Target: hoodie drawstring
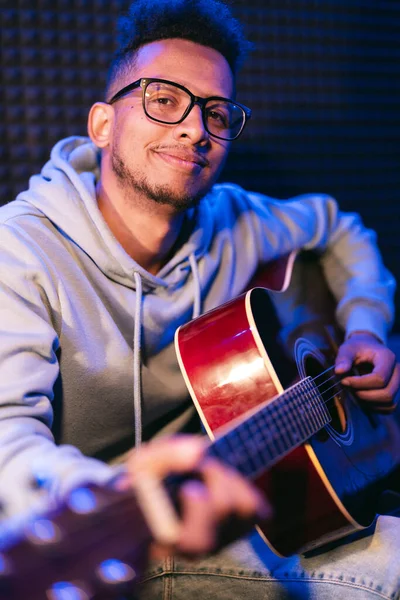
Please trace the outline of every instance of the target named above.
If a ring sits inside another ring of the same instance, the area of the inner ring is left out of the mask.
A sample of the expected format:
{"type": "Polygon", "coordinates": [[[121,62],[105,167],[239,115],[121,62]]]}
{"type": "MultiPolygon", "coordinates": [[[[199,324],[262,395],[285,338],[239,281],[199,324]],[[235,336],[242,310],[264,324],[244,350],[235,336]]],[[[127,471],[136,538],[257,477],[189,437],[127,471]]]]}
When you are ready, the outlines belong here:
{"type": "Polygon", "coordinates": [[[135,322],[134,323],[133,357],[134,363],[133,367],[134,383],[134,403],[135,425],[135,447],[139,447],[142,442],[142,420],[141,391],[141,338],[142,316],[142,282],[139,273],[135,272],[134,275],[136,287],[135,322]]]}
{"type": "Polygon", "coordinates": [[[194,253],[189,254],[189,262],[192,272],[194,283],[194,295],[193,308],[192,319],[197,318],[201,313],[201,287],[199,274],[198,267],[195,257],[194,253]]]}
{"type": "MultiPolygon", "coordinates": [[[[141,387],[141,340],[142,318],[142,281],[139,273],[135,271],[134,275],[136,288],[136,301],[135,305],[133,351],[133,367],[134,385],[133,389],[134,401],[135,437],[135,447],[138,448],[142,442],[142,407],[141,402],[142,398],[141,387]]],[[[189,257],[189,263],[193,275],[194,289],[193,311],[192,318],[197,318],[201,313],[201,286],[197,263],[193,252],[189,257]]]]}

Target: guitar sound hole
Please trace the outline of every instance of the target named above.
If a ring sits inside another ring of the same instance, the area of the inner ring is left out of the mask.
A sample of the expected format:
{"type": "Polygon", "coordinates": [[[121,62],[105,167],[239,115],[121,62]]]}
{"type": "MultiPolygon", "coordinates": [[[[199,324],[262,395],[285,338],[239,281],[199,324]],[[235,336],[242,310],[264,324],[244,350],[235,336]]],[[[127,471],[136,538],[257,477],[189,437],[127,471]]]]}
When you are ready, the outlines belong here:
{"type": "Polygon", "coordinates": [[[332,419],[330,427],[340,434],[344,434],[346,430],[346,414],[343,405],[342,389],[339,384],[339,380],[331,369],[325,374],[326,365],[322,365],[315,357],[310,355],[305,360],[305,370],[306,374],[316,380],[316,384],[326,404],[332,419]]]}

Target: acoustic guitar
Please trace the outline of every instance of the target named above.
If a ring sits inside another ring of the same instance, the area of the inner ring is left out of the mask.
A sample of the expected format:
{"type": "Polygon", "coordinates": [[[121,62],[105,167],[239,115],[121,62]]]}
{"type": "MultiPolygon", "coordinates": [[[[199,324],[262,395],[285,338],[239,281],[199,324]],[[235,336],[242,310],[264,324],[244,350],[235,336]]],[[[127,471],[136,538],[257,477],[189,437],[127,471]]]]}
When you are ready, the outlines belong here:
{"type": "MultiPolygon", "coordinates": [[[[253,480],[266,496],[273,509],[273,518],[258,524],[258,531],[273,550],[282,555],[308,551],[370,525],[375,517],[380,494],[393,486],[400,462],[400,431],[396,415],[383,415],[369,411],[341,386],[333,370],[334,353],[342,335],[333,318],[334,302],[321,277],[316,275],[316,260],[305,255],[297,259],[293,254],[269,265],[249,291],[179,328],[175,337],[177,357],[184,377],[205,429],[211,439],[208,454],[222,460],[253,480]],[[288,285],[299,280],[301,285],[288,285]]],[[[101,600],[120,597],[133,588],[146,562],[149,545],[154,536],[144,501],[132,491],[120,491],[90,486],[73,491],[61,506],[0,537],[0,599],[101,600]]],[[[165,482],[173,497],[176,493],[177,479],[165,482]]]]}
{"type": "Polygon", "coordinates": [[[292,254],[276,261],[254,281],[264,287],[254,287],[240,296],[179,328],[176,333],[176,349],[181,369],[205,430],[217,446],[225,445],[218,455],[245,476],[253,479],[272,505],[274,518],[258,525],[259,532],[275,553],[285,556],[310,550],[369,526],[375,518],[381,492],[396,486],[400,455],[399,416],[374,413],[355,400],[349,390],[343,387],[334,372],[335,353],[343,335],[334,318],[335,302],[327,287],[315,254],[292,254]],[[312,404],[314,396],[324,425],[319,426],[312,404]],[[295,444],[299,438],[308,440],[303,445],[295,444]],[[229,447],[219,439],[232,439],[229,447]],[[255,416],[249,420],[249,411],[253,411],[255,416]]]}

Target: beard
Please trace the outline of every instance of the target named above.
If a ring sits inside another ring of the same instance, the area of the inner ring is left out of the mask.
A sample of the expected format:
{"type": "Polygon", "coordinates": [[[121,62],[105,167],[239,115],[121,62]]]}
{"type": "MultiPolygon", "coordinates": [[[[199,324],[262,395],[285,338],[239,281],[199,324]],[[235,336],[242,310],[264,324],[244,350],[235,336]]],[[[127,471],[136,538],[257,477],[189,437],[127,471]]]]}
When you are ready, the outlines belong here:
{"type": "Polygon", "coordinates": [[[129,193],[131,189],[160,205],[165,205],[173,207],[178,212],[183,212],[192,207],[196,206],[200,201],[212,187],[212,183],[205,189],[200,191],[195,194],[190,194],[185,192],[179,193],[175,192],[167,185],[159,185],[155,184],[151,185],[147,178],[144,175],[134,171],[129,168],[118,153],[115,150],[112,155],[111,164],[112,168],[120,183],[121,187],[129,193]]]}

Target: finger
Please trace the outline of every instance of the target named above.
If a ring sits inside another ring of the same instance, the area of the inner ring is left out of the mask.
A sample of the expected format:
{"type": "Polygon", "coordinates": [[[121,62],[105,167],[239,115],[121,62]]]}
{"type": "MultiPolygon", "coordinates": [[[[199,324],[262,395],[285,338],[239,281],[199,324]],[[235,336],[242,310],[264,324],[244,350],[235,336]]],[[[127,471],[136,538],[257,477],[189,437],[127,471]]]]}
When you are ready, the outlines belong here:
{"type": "MultiPolygon", "coordinates": [[[[370,345],[361,344],[359,338],[355,339],[348,338],[339,348],[337,354],[335,362],[335,369],[336,373],[344,373],[350,371],[353,365],[359,356],[361,351],[365,352],[366,348],[370,349],[370,345]]],[[[369,360],[366,356],[363,360],[369,360]]]]}
{"type": "Polygon", "coordinates": [[[155,539],[164,547],[170,547],[177,543],[180,536],[181,524],[162,481],[169,473],[184,472],[193,470],[202,456],[207,445],[203,438],[192,436],[174,436],[174,437],[155,440],[148,444],[143,444],[140,448],[133,451],[129,457],[127,463],[128,470],[127,475],[143,513],[155,539]]]}
{"type": "Polygon", "coordinates": [[[181,529],[179,539],[176,547],[180,552],[194,554],[200,554],[211,551],[215,545],[216,541],[216,525],[217,519],[213,504],[210,499],[210,495],[204,484],[198,481],[189,481],[183,485],[180,491],[181,515],[181,529]]]}
{"type": "Polygon", "coordinates": [[[396,399],[398,399],[398,392],[400,385],[400,365],[397,364],[394,370],[391,378],[387,386],[383,389],[365,390],[357,391],[356,394],[359,399],[369,402],[372,405],[376,406],[383,405],[379,408],[385,408],[385,410],[390,411],[394,410],[397,404],[396,399]]]}
{"type": "Polygon", "coordinates": [[[199,436],[189,436],[181,435],[168,438],[163,438],[159,440],[153,440],[148,444],[144,444],[138,449],[134,450],[127,460],[127,467],[132,480],[136,480],[140,476],[142,472],[150,473],[155,477],[162,479],[172,472],[187,472],[194,469],[201,459],[208,444],[206,440],[199,436]]]}
{"type": "Polygon", "coordinates": [[[256,515],[260,518],[267,518],[270,514],[270,510],[265,500],[256,488],[248,483],[235,471],[225,465],[221,465],[212,459],[208,459],[202,462],[201,471],[205,483],[209,491],[210,498],[219,519],[223,519],[228,516],[234,514],[243,518],[248,518],[256,515]]]}
{"type": "Polygon", "coordinates": [[[352,367],[354,356],[352,352],[351,352],[343,346],[339,350],[336,358],[335,365],[335,372],[338,374],[349,372],[352,367]]]}
{"type": "Polygon", "coordinates": [[[202,554],[210,551],[215,547],[216,520],[216,516],[206,488],[200,481],[191,480],[183,484],[179,491],[180,517],[180,525],[179,534],[174,544],[167,545],[158,543],[153,545],[151,549],[151,556],[155,559],[161,559],[178,551],[189,556],[202,554]]]}
{"type": "Polygon", "coordinates": [[[387,384],[386,380],[382,378],[382,376],[377,373],[373,372],[366,375],[358,376],[353,376],[345,377],[341,382],[343,385],[351,387],[355,390],[371,390],[373,394],[375,390],[379,390],[385,388],[387,384]]]}
{"type": "MultiPolygon", "coordinates": [[[[378,351],[372,358],[373,369],[372,372],[365,375],[357,376],[351,376],[345,377],[342,381],[342,385],[347,385],[356,389],[372,390],[385,388],[388,384],[392,377],[396,366],[395,357],[390,351],[378,351]]],[[[357,364],[364,361],[358,359],[357,364]]]]}

